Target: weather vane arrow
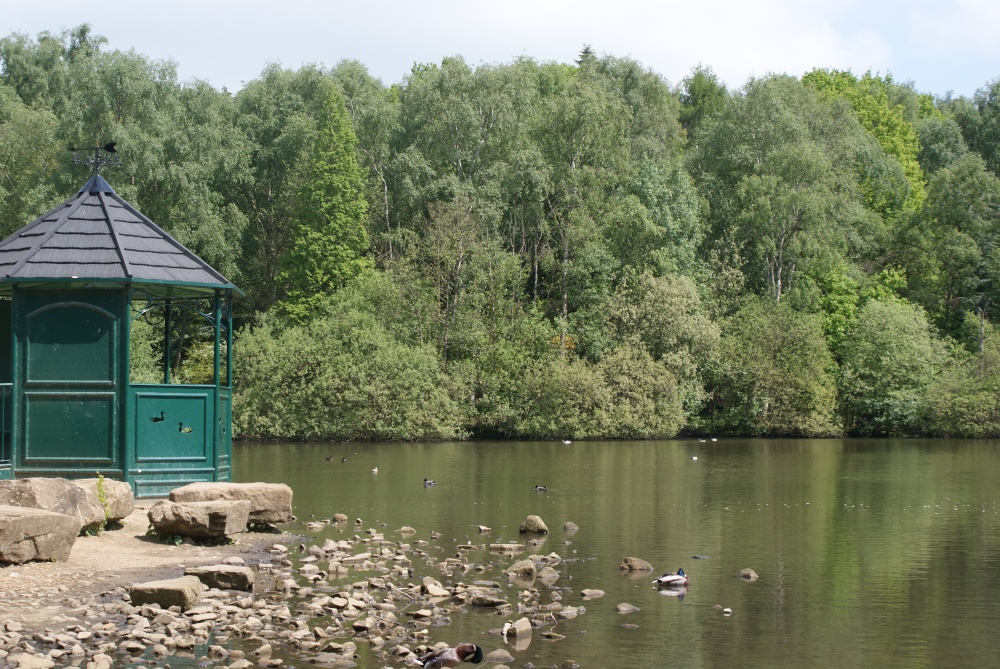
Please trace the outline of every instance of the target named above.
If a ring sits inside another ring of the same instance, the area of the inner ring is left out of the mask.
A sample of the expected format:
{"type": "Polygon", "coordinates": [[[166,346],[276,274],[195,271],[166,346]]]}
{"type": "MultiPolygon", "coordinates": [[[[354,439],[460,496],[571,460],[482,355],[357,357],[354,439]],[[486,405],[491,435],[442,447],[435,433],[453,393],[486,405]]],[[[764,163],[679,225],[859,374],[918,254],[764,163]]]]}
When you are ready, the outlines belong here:
{"type": "Polygon", "coordinates": [[[121,166],[121,160],[117,157],[109,157],[108,154],[117,154],[116,147],[117,142],[111,142],[107,143],[102,147],[95,140],[95,146],[93,150],[93,157],[81,159],[79,155],[79,151],[90,150],[73,147],[68,148],[74,153],[72,161],[75,163],[82,163],[91,168],[95,174],[99,175],[102,167],[106,165],[117,166],[121,166]]]}

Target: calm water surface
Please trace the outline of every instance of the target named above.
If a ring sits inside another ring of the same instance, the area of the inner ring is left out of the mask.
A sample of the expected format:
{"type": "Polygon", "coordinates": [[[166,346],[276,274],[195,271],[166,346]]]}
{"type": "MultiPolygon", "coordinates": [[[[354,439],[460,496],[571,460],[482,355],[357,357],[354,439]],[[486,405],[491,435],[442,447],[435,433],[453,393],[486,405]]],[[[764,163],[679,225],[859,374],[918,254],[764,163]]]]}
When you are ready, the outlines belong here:
{"type": "MultiPolygon", "coordinates": [[[[410,524],[424,540],[437,530],[441,558],[455,555],[455,543],[484,543],[477,525],[494,528],[487,541],[519,541],[517,528],[527,514],[539,514],[552,530],[540,554],[555,552],[568,560],[559,566],[563,603],[586,606],[586,613],[554,629],[567,637],[558,643],[535,637],[525,650],[507,646],[518,668],[528,662],[543,668],[574,659],[583,669],[603,667],[1000,667],[1000,442],[963,440],[674,440],[655,442],[368,444],[247,444],[234,447],[234,481],[285,482],[294,489],[295,512],[302,521],[343,512],[395,540],[397,528],[410,524]],[[649,574],[630,579],[617,569],[624,556],[643,557],[658,573],[684,567],[692,583],[682,599],[656,592],[649,574]],[[578,593],[585,588],[603,589],[606,597],[584,602],[578,593]],[[744,582],[737,575],[746,566],[761,576],[756,582],[744,582]],[[614,609],[624,601],[641,610],[622,617],[614,609]],[[562,531],[564,521],[574,521],[581,529],[570,536],[562,531]],[[715,606],[731,607],[733,615],[726,618],[715,606]],[[423,478],[435,479],[439,485],[425,489],[423,478]],[[535,485],[547,485],[548,493],[535,493],[535,485]]],[[[482,610],[453,614],[451,626],[431,628],[431,641],[476,642],[488,652],[504,643],[487,632],[508,620],[482,610]]],[[[500,572],[511,559],[472,551],[470,561],[495,564],[491,573],[442,580],[504,579],[500,572]]],[[[364,649],[358,663],[368,669],[384,665],[364,649]]],[[[341,535],[331,527],[317,539],[355,534],[351,524],[341,535]]],[[[430,570],[416,560],[414,583],[430,570]]],[[[510,586],[507,599],[515,602],[518,588],[510,586]]],[[[547,602],[550,590],[537,584],[547,602]]]]}

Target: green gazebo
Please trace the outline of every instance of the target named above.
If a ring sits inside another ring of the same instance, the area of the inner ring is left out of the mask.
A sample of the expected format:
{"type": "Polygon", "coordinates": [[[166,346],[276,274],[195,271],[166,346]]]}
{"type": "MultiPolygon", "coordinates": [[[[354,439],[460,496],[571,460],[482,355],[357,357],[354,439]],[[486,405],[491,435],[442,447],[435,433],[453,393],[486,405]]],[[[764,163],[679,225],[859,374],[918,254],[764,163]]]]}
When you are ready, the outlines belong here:
{"type": "Polygon", "coordinates": [[[0,243],[0,348],[11,355],[0,355],[0,479],[35,476],[94,477],[96,473],[130,483],[137,497],[163,497],[174,487],[197,481],[228,481],[231,475],[232,302],[239,289],[115,193],[98,171],[77,194],[0,243]],[[191,323],[193,317],[214,346],[212,382],[187,385],[173,382],[171,342],[177,339],[177,323],[191,323]],[[129,366],[133,324],[140,318],[153,323],[162,337],[163,383],[134,383],[129,366]]]}

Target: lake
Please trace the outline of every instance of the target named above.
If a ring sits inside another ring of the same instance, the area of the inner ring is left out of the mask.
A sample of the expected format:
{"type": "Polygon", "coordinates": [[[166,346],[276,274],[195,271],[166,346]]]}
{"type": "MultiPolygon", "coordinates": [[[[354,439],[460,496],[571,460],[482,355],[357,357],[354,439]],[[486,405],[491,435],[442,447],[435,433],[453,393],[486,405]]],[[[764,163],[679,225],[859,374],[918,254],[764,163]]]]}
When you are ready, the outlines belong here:
{"type": "MultiPolygon", "coordinates": [[[[423,444],[240,444],[234,447],[233,481],[284,482],[293,488],[295,512],[300,520],[327,519],[339,511],[385,533],[386,539],[428,540],[438,531],[441,558],[456,554],[455,543],[521,541],[517,528],[529,513],[542,517],[551,531],[542,547],[528,551],[563,556],[556,584],[563,601],[585,607],[585,614],[555,626],[563,641],[542,640],[537,629],[528,648],[518,649],[487,633],[509,619],[476,609],[452,616],[451,626],[431,628],[431,641],[475,642],[488,651],[504,646],[516,657],[511,666],[555,666],[572,659],[582,667],[955,667],[1000,665],[1000,440],[681,440],[632,442],[478,442],[423,444]],[[654,588],[652,577],[683,567],[692,582],[682,598],[654,588]],[[624,556],[642,557],[656,569],[633,578],[618,569],[624,556]],[[584,602],[578,592],[587,588],[605,590],[605,597],[584,602]],[[615,611],[619,602],[635,605],[640,611],[623,616],[615,611]],[[749,583],[738,576],[741,569],[752,568],[760,578],[749,583]],[[417,529],[412,539],[395,534],[404,524],[417,529]],[[566,520],[580,526],[574,534],[562,531],[566,520]],[[486,539],[477,532],[479,524],[493,529],[486,539]],[[423,478],[435,479],[437,486],[424,487],[423,478]]],[[[494,570],[478,577],[507,582],[500,572],[512,559],[482,552],[470,552],[469,561],[493,563],[494,570]]],[[[363,668],[384,665],[363,648],[358,661],[363,668]]],[[[414,583],[431,570],[415,560],[414,583]]],[[[316,538],[345,536],[330,527],[316,538]]],[[[433,572],[445,585],[474,576],[446,578],[433,572]]],[[[553,590],[536,583],[546,602],[553,590]]],[[[507,596],[515,602],[519,588],[510,586],[507,596]]],[[[351,522],[341,533],[359,532],[351,522]]]]}

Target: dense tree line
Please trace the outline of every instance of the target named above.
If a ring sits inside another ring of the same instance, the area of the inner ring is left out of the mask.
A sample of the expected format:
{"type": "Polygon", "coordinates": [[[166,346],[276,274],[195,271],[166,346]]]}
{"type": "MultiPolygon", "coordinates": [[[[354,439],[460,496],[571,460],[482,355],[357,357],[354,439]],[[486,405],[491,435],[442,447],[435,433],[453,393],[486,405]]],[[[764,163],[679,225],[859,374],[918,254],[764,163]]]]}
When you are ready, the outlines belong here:
{"type": "MultiPolygon", "coordinates": [[[[981,436],[1000,435],[1000,340],[993,327],[1000,300],[1000,78],[971,98],[934,97],[885,76],[828,70],[750,79],[739,89],[727,90],[709,68],[699,67],[676,86],[627,57],[600,56],[586,46],[572,65],[521,59],[473,68],[458,57],[415,67],[401,84],[386,87],[356,61],[291,70],[271,65],[236,94],[196,81],[178,81],[174,64],[112,49],[83,26],[60,34],[10,35],[0,41],[0,228],[8,235],[77,189],[87,174],[68,161],[64,146],[118,141],[125,163],[107,176],[118,192],[245,290],[237,348],[236,425],[243,436],[322,439],[437,439],[469,436],[629,438],[670,437],[682,431],[756,435],[917,434],[981,436]]],[[[184,351],[182,378],[197,380],[204,354],[193,343],[184,351]]],[[[135,360],[156,358],[155,343],[139,336],[135,360]]]]}

